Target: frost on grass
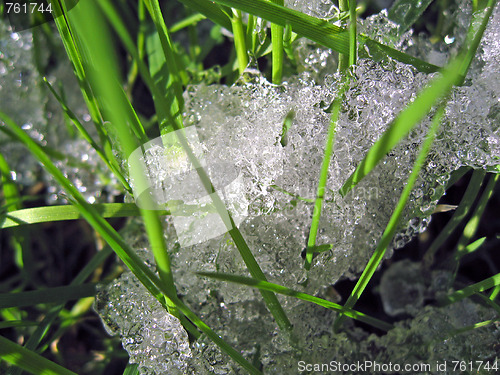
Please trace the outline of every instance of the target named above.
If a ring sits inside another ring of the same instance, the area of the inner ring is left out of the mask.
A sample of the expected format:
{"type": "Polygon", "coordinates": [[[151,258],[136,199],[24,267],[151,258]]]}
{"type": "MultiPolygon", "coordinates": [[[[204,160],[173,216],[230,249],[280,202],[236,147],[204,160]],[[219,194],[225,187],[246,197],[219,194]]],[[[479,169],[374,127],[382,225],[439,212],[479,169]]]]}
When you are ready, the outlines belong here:
{"type": "MultiPolygon", "coordinates": [[[[186,104],[185,123],[196,128],[206,159],[232,163],[241,171],[245,198],[249,202],[248,215],[239,228],[260,265],[270,281],[329,299],[336,295],[330,286],[341,278],[358,276],[371,256],[394,209],[425,136],[431,119],[426,118],[367,176],[343,199],[337,192],[370,148],[401,110],[405,108],[432,77],[396,61],[361,59],[352,71],[352,78],[339,118],[317,243],[332,247],[314,258],[307,287],[302,286],[305,279],[302,254],[306,244],[330,116],[327,109],[338,91],[338,77],[330,72],[328,64],[304,65],[302,74],[288,79],[283,85],[273,86],[260,76],[231,87],[219,85],[189,87],[185,94],[186,104]],[[292,114],[294,118],[285,138],[283,120],[292,114]]],[[[498,327],[490,326],[461,335],[455,330],[492,318],[492,312],[471,301],[464,301],[444,308],[422,307],[425,300],[450,291],[452,276],[444,272],[433,274],[431,286],[417,265],[400,263],[387,271],[382,283],[382,298],[388,315],[406,314],[412,318],[399,324],[384,337],[369,336],[357,327],[338,335],[332,332],[333,312],[289,298],[280,298],[293,325],[296,336],[291,341],[279,333],[266,309],[258,292],[246,288],[194,277],[192,271],[215,271],[249,275],[237,249],[227,234],[190,247],[181,247],[176,241],[170,218],[165,225],[178,292],[186,303],[226,340],[240,350],[246,358],[258,358],[267,374],[295,372],[298,360],[321,363],[337,360],[351,363],[357,360],[410,363],[450,360],[495,359],[495,345],[499,337],[498,327]],[[401,284],[412,299],[397,299],[401,284]]],[[[452,91],[440,130],[403,214],[402,225],[386,255],[407,243],[414,235],[424,230],[452,172],[463,165],[494,171],[500,157],[498,121],[498,32],[500,24],[498,7],[488,28],[471,73],[463,86],[452,91]]],[[[201,373],[238,373],[219,356],[215,359],[209,355],[198,362],[186,361],[201,373]]],[[[324,62],[329,57],[320,51],[309,50],[310,57],[324,62]]],[[[135,248],[147,249],[146,240],[140,231],[141,244],[135,248]]],[[[146,367],[151,370],[158,364],[150,360],[146,367]]],[[[201,347],[191,343],[192,354],[201,347]]],[[[112,287],[120,294],[121,287],[115,283],[112,287]]]]}

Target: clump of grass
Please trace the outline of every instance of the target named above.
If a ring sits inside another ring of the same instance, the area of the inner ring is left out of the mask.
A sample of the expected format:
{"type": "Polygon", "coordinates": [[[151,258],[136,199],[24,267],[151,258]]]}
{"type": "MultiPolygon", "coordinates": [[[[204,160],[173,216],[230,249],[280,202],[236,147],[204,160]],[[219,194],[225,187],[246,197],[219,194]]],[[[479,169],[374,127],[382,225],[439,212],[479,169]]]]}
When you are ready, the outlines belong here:
{"type": "MultiPolygon", "coordinates": [[[[55,24],[78,81],[98,138],[94,139],[79,121],[62,97],[45,81],[80,134],[96,151],[121,184],[124,193],[133,191],[112,147],[117,146],[124,159],[154,134],[165,134],[173,130],[180,131],[181,143],[198,171],[207,191],[213,193],[213,185],[182,134],[183,89],[191,82],[214,76],[212,68],[204,69],[203,61],[221,41],[220,27],[232,30],[234,45],[228,60],[220,69],[220,79],[227,83],[235,82],[245,72],[252,60],[262,61],[267,58],[271,67],[265,73],[278,85],[293,62],[289,61],[292,39],[303,37],[339,53],[339,70],[345,73],[345,82],[349,80],[348,68],[356,63],[358,44],[415,67],[422,72],[437,72],[438,67],[369,39],[357,32],[357,4],[367,2],[340,1],[340,11],[348,13],[349,22],[341,27],[284,7],[282,0],[179,0],[188,8],[185,19],[168,28],[159,0],[81,2],[69,12],[71,1],[50,0],[56,16],[55,24]],[[155,109],[155,115],[148,121],[134,105],[134,85],[145,85],[155,109]],[[196,35],[196,25],[206,19],[213,22],[206,50],[196,35]],[[260,43],[256,22],[259,17],[271,23],[271,31],[264,42],[260,43]],[[191,44],[188,49],[176,42],[173,33],[188,28],[191,44]],[[117,61],[113,43],[120,44],[131,62],[117,61]],[[152,44],[162,48],[162,55],[147,54],[152,44]],[[117,139],[109,131],[106,122],[112,126],[117,139]],[[134,19],[134,25],[127,25],[126,17],[134,19]],[[154,33],[146,35],[146,27],[154,28],[154,33]],[[113,41],[108,25],[116,37],[113,41]],[[120,75],[124,67],[129,71],[120,75]]],[[[11,364],[10,374],[20,373],[19,368],[35,374],[74,374],[63,365],[70,360],[54,349],[68,330],[86,325],[90,315],[91,299],[95,294],[95,283],[106,279],[109,267],[113,277],[119,270],[105,262],[111,253],[115,253],[165,309],[178,318],[194,340],[204,334],[249,373],[260,374],[262,369],[222,339],[178,297],[162,226],[162,217],[170,212],[141,209],[130,203],[89,204],[74,185],[55,166],[49,154],[4,113],[0,111],[1,131],[13,140],[22,143],[64,189],[71,205],[23,208],[23,193],[10,176],[9,155],[0,155],[3,198],[1,210],[1,229],[10,231],[8,247],[14,254],[16,271],[3,278],[0,306],[3,321],[0,325],[11,339],[0,337],[0,352],[2,359],[11,364]],[[69,272],[67,286],[39,285],[37,264],[27,230],[33,224],[73,220],[83,218],[90,226],[84,227],[103,245],[101,250],[85,260],[85,264],[76,275],[69,272]],[[142,216],[159,275],[152,272],[111,224],[104,219],[142,216]]],[[[436,108],[433,121],[396,208],[370,260],[345,304],[341,305],[269,282],[221,199],[215,194],[214,205],[219,213],[230,217],[228,231],[252,277],[215,273],[200,273],[200,275],[259,289],[270,313],[283,335],[291,336],[291,324],[276,295],[280,294],[313,303],[338,312],[335,329],[341,329],[344,317],[359,320],[381,330],[391,330],[392,324],[355,310],[354,306],[371,280],[398,228],[402,212],[440,125],[446,100],[453,87],[462,83],[476,51],[496,1],[474,2],[477,12],[464,48],[395,120],[371,149],[342,187],[340,194],[344,195],[371,171],[423,117],[436,108]]],[[[335,136],[336,121],[344,98],[341,90],[330,108],[331,118],[308,241],[304,268],[309,270],[315,252],[321,251],[316,239],[335,136]]],[[[486,173],[476,170],[460,205],[449,223],[428,250],[425,260],[430,264],[439,247],[465,218],[479,192],[486,173]]],[[[489,180],[477,206],[461,235],[453,260],[457,266],[463,256],[480,248],[484,241],[474,239],[479,220],[498,180],[496,176],[489,180]]],[[[490,296],[483,296],[492,308],[498,311],[498,305],[494,302],[500,290],[500,279],[498,274],[441,298],[441,305],[450,304],[493,288],[490,296]]],[[[124,355],[100,330],[100,361],[83,354],[90,363],[84,371],[106,373],[114,360],[124,355]]],[[[410,1],[400,0],[397,5],[409,5],[412,11],[399,21],[405,31],[419,20],[430,1],[417,10],[410,1]]],[[[131,169],[128,177],[138,181],[142,178],[142,171],[131,169]]],[[[491,324],[493,320],[459,330],[456,334],[491,324]]],[[[125,373],[138,373],[137,366],[129,365],[125,373]]],[[[43,28],[48,33],[56,33],[54,28],[43,28]]]]}

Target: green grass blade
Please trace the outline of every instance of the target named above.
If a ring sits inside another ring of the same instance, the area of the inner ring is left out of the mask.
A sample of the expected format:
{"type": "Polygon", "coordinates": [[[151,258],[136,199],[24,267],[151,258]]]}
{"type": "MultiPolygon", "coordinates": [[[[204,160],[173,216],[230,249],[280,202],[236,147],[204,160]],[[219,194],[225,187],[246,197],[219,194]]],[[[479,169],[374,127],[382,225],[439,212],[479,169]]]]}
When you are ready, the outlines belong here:
{"type": "Polygon", "coordinates": [[[114,174],[118,179],[125,189],[131,192],[131,188],[120,170],[115,165],[111,163],[100,146],[98,145],[78,119],[74,113],[67,105],[64,99],[57,93],[48,80],[44,76],[43,80],[44,82],[61,106],[65,114],[73,123],[79,132],[82,137],[92,146],[98,155],[101,159],[106,165],[114,174]]]}
{"type": "Polygon", "coordinates": [[[392,325],[354,310],[346,309],[342,306],[324,299],[290,289],[280,285],[252,278],[223,273],[197,272],[198,275],[223,281],[235,283],[252,287],[262,290],[271,291],[275,293],[297,298],[302,300],[314,303],[318,305],[335,311],[344,313],[346,316],[363,322],[385,331],[390,330],[392,325]]]}
{"type": "Polygon", "coordinates": [[[176,54],[168,29],[163,19],[163,17],[158,0],[144,0],[150,14],[156,27],[161,43],[165,57],[165,62],[168,69],[171,80],[171,85],[174,92],[176,100],[172,100],[171,115],[175,118],[173,119],[180,117],[183,106],[183,91],[177,63],[175,58],[176,54]]]}
{"type": "Polygon", "coordinates": [[[71,26],[63,12],[65,8],[64,2],[60,0],[49,0],[54,13],[56,14],[55,23],[70,61],[72,63],[74,71],[78,81],[90,115],[99,135],[102,147],[107,157],[114,166],[115,169],[119,170],[119,166],[113,153],[111,147],[111,142],[106,131],[99,108],[97,103],[97,99],[88,84],[82,62],[82,55],[77,46],[71,26]]]}
{"type": "MultiPolygon", "coordinates": [[[[79,210],[74,205],[62,205],[58,206],[54,206],[38,207],[19,210],[0,215],[0,229],[19,226],[39,223],[81,219],[83,218],[79,210]]],[[[134,216],[140,216],[140,210],[135,204],[129,203],[108,203],[104,204],[92,204],[95,209],[102,217],[107,218],[129,217],[134,216]]],[[[165,215],[171,214],[167,211],[161,211],[160,214],[165,215]]]]}
{"type": "Polygon", "coordinates": [[[200,13],[194,13],[179,21],[170,27],[170,31],[172,34],[190,26],[194,26],[195,25],[199,22],[207,18],[206,16],[200,13]]]}
{"type": "Polygon", "coordinates": [[[178,0],[190,8],[194,11],[201,13],[214,22],[227,29],[227,30],[231,30],[231,23],[230,19],[225,12],[221,10],[219,6],[210,1],[202,0],[178,0]]]}
{"type": "Polygon", "coordinates": [[[0,337],[0,355],[1,359],[35,375],[77,375],[76,373],[72,372],[32,351],[25,348],[1,336],[0,337]]]}
{"type": "Polygon", "coordinates": [[[389,10],[388,17],[393,21],[400,25],[400,34],[405,32],[420,18],[423,13],[432,2],[434,0],[423,0],[419,1],[409,0],[396,0],[389,10]]]}
{"type": "MultiPolygon", "coordinates": [[[[271,26],[272,52],[272,84],[281,84],[283,70],[284,50],[283,45],[284,27],[273,23],[271,26]]],[[[281,6],[284,6],[284,0],[270,0],[274,3],[281,6]]]]}
{"type": "Polygon", "coordinates": [[[0,322],[0,329],[10,328],[21,327],[36,326],[40,323],[34,321],[22,320],[10,320],[8,321],[4,321],[0,322]]]}
{"type": "Polygon", "coordinates": [[[242,75],[248,65],[248,55],[246,45],[246,35],[243,28],[242,17],[241,11],[233,9],[232,19],[231,17],[232,30],[234,37],[234,42],[236,53],[238,65],[238,70],[240,75],[242,75]]]}
{"type": "Polygon", "coordinates": [[[137,364],[128,364],[123,373],[123,375],[138,375],[140,374],[138,368],[139,365],[137,364]]]}
{"type": "MultiPolygon", "coordinates": [[[[358,300],[371,279],[371,278],[380,264],[387,249],[398,228],[398,225],[404,209],[409,198],[412,189],[417,179],[434,139],[444,113],[444,107],[442,104],[438,109],[436,114],[431,124],[426,137],[422,145],[407,182],[405,186],[395,209],[387,225],[374,253],[369,261],[356,285],[350,295],[344,306],[347,308],[352,308],[358,300]]],[[[334,321],[334,328],[336,332],[342,323],[342,314],[334,321]]]]}
{"type": "Polygon", "coordinates": [[[349,65],[351,66],[356,64],[357,58],[357,23],[356,4],[356,0],[349,0],[349,23],[350,21],[349,28],[349,65]]]}
{"type": "Polygon", "coordinates": [[[81,298],[95,296],[95,284],[82,284],[80,285],[72,285],[25,292],[13,293],[4,293],[0,294],[0,308],[18,307],[22,307],[45,303],[60,303],[81,298]]]}
{"type": "Polygon", "coordinates": [[[308,271],[310,268],[312,263],[314,247],[316,246],[316,241],[321,214],[328,175],[329,168],[333,151],[334,140],[336,132],[336,126],[341,106],[348,81],[343,82],[341,88],[335,101],[333,104],[330,122],[326,141],[324,154],[321,167],[316,197],[314,206],[312,220],[307,245],[306,257],[304,267],[308,271]]]}
{"type": "Polygon", "coordinates": [[[500,175],[496,174],[490,178],[480,199],[471,217],[465,227],[461,237],[459,240],[454,257],[457,262],[462,256],[463,256],[475,250],[474,248],[467,246],[476,233],[478,226],[487,204],[494,192],[495,187],[500,177],[500,175]]]}
{"type": "Polygon", "coordinates": [[[469,212],[478,194],[483,182],[486,173],[483,169],[474,170],[472,177],[461,201],[458,207],[455,211],[452,217],[437,237],[436,237],[424,256],[424,264],[430,266],[433,262],[435,254],[445,241],[450,237],[453,232],[466,216],[469,212]]]}
{"type": "Polygon", "coordinates": [[[361,34],[358,36],[359,44],[358,48],[365,47],[370,51],[370,55],[379,56],[388,56],[400,62],[410,65],[414,66],[418,71],[425,73],[433,73],[439,71],[441,67],[428,63],[422,60],[415,57],[373,40],[361,34]]]}
{"type": "Polygon", "coordinates": [[[447,296],[439,300],[439,304],[442,306],[448,305],[459,301],[477,293],[479,293],[497,286],[500,285],[500,273],[499,273],[480,282],[470,285],[447,296]]]}

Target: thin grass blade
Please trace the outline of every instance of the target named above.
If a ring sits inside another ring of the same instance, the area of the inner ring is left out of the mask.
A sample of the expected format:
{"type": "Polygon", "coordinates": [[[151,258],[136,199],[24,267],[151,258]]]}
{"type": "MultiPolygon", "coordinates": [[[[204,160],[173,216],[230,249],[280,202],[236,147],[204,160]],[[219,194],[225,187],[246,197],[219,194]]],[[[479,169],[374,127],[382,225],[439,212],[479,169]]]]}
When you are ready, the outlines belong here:
{"type": "Polygon", "coordinates": [[[21,307],[30,306],[43,303],[61,303],[82,298],[94,296],[96,284],[83,284],[79,285],[72,285],[25,292],[15,293],[4,293],[0,294],[0,308],[21,307]]]}
{"type": "Polygon", "coordinates": [[[272,291],[272,292],[300,299],[306,301],[314,303],[318,305],[335,311],[344,313],[348,317],[358,320],[378,328],[386,331],[391,329],[392,325],[354,310],[347,309],[340,305],[321,298],[304,293],[296,291],[280,285],[268,282],[246,277],[222,273],[198,272],[197,275],[211,278],[223,281],[235,283],[252,287],[262,290],[272,291]]]}
{"type": "MultiPolygon", "coordinates": [[[[62,205],[58,206],[54,206],[38,207],[18,210],[3,214],[0,214],[0,229],[25,225],[48,222],[83,219],[79,210],[74,205],[62,205]]],[[[140,216],[140,210],[134,203],[106,203],[104,204],[94,204],[93,206],[100,215],[105,218],[112,218],[140,216]]],[[[160,211],[160,215],[169,215],[169,211],[160,211]]]]}
{"type": "MultiPolygon", "coordinates": [[[[413,187],[416,181],[430,149],[444,114],[444,107],[442,104],[438,109],[436,114],[431,124],[426,137],[422,145],[407,182],[404,188],[396,207],[387,225],[374,253],[369,261],[356,285],[350,295],[344,306],[349,309],[353,307],[358,300],[371,279],[371,278],[380,264],[387,249],[398,228],[399,222],[413,187]]],[[[343,319],[342,314],[334,321],[334,330],[337,331],[342,323],[343,319]]]]}

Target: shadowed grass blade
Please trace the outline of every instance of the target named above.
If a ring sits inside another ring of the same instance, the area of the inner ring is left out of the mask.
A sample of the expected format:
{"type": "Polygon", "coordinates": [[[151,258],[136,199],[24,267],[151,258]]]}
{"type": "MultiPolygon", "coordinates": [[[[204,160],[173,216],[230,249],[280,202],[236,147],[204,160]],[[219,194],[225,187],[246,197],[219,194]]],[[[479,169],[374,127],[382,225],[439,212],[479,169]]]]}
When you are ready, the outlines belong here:
{"type": "Polygon", "coordinates": [[[471,208],[478,194],[483,182],[486,171],[479,169],[474,171],[471,179],[462,199],[452,217],[434,240],[424,256],[424,264],[430,266],[433,262],[435,254],[442,245],[449,237],[470,211],[471,208]]]}
{"type": "Polygon", "coordinates": [[[47,289],[15,293],[4,293],[0,294],[0,308],[17,307],[22,307],[45,303],[60,303],[81,298],[95,296],[95,284],[82,284],[80,285],[74,285],[50,288],[47,289]]]}
{"type": "Polygon", "coordinates": [[[40,355],[17,344],[1,336],[0,337],[0,358],[5,361],[24,370],[36,375],[77,375],[77,374],[45,358],[40,355]]]}
{"type": "Polygon", "coordinates": [[[475,250],[474,248],[467,246],[476,233],[478,226],[487,204],[494,192],[495,187],[500,175],[496,174],[498,175],[491,176],[479,201],[470,219],[466,225],[457,245],[456,251],[454,257],[456,261],[457,261],[463,256],[475,250]]]}

